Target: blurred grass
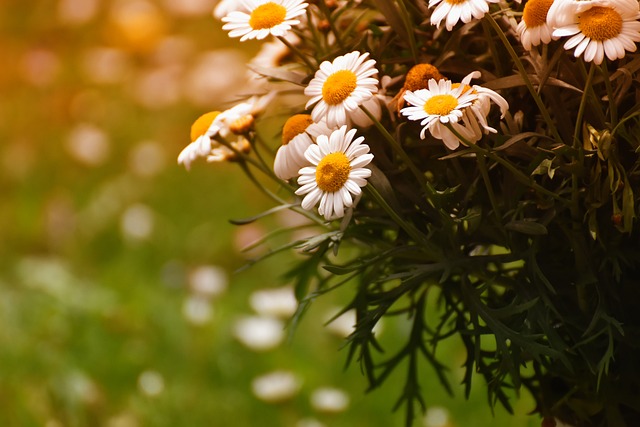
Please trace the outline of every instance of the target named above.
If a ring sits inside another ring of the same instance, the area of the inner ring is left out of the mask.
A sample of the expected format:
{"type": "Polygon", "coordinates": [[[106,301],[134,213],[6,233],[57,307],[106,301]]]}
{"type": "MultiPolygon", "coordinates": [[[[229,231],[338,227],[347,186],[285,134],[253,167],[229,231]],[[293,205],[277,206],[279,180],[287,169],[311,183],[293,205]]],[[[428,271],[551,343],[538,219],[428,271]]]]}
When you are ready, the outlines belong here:
{"type": "MultiPolygon", "coordinates": [[[[247,298],[253,290],[277,286],[290,260],[280,256],[233,276],[227,293],[211,301],[212,320],[195,326],[184,314],[190,271],[202,265],[215,265],[231,273],[245,263],[233,240],[261,229],[231,227],[227,219],[252,215],[271,206],[231,165],[197,165],[188,173],[174,163],[178,153],[188,142],[188,128],[195,117],[234,98],[234,86],[210,87],[189,89],[205,52],[216,52],[232,45],[210,14],[213,5],[206,1],[165,2],[76,0],[44,1],[5,0],[0,6],[0,134],[0,369],[0,426],[98,426],[121,427],[150,426],[302,426],[298,420],[313,418],[328,426],[402,426],[402,414],[390,412],[401,387],[400,375],[393,376],[388,387],[365,395],[366,384],[356,365],[344,370],[346,352],[339,350],[343,342],[322,328],[328,310],[348,300],[348,288],[316,301],[291,342],[266,353],[253,353],[232,337],[233,324],[240,316],[252,313],[247,298]],[[292,401],[276,405],[261,402],[250,393],[252,378],[277,369],[290,369],[303,379],[301,391],[292,401]],[[320,414],[308,403],[311,392],[320,385],[345,389],[352,401],[346,413],[320,414]],[[108,51],[112,63],[93,64],[91,54],[108,51]],[[157,391],[144,390],[145,373],[162,383],[157,391]]],[[[427,371],[424,376],[426,403],[444,407],[450,412],[450,426],[534,426],[536,422],[522,415],[512,417],[499,410],[493,419],[482,386],[475,387],[471,401],[464,401],[461,388],[452,401],[427,371]]],[[[382,339],[391,346],[402,339],[407,327],[400,320],[388,323],[382,339]]],[[[459,348],[442,349],[442,358],[455,366],[463,363],[459,348]]],[[[519,415],[533,408],[527,399],[516,405],[519,415]]]]}

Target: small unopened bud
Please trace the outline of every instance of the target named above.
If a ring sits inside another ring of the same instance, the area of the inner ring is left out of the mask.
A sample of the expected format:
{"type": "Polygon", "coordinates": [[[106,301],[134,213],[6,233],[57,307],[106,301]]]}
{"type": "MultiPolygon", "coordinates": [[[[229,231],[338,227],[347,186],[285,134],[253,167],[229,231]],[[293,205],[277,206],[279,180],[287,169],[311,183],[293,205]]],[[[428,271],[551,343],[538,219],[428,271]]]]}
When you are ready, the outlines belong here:
{"type": "Polygon", "coordinates": [[[326,19],[322,19],[324,20],[320,20],[317,25],[318,30],[324,33],[325,33],[329,32],[331,28],[330,25],[329,21],[326,19]]]}
{"type": "Polygon", "coordinates": [[[623,220],[623,215],[619,213],[616,213],[612,215],[611,219],[613,223],[615,226],[619,226],[622,224],[623,220]]]}
{"type": "Polygon", "coordinates": [[[234,134],[239,135],[245,135],[251,131],[253,127],[255,120],[253,116],[249,114],[242,117],[236,120],[230,124],[229,128],[234,134]]]}

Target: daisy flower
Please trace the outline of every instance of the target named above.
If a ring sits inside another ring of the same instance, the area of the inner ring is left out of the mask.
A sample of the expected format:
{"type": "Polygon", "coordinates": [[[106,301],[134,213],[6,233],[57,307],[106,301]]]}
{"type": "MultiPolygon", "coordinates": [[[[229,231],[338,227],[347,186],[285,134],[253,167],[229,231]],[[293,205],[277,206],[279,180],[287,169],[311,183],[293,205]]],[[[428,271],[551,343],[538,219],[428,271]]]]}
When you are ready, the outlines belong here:
{"type": "Polygon", "coordinates": [[[625,51],[635,52],[637,48],[635,43],[640,41],[640,22],[637,21],[640,16],[640,10],[637,0],[619,0],[615,1],[601,0],[594,0],[590,1],[570,2],[564,1],[559,9],[561,15],[553,18],[557,26],[553,32],[554,37],[570,37],[563,46],[567,50],[574,49],[574,57],[583,56],[584,61],[601,65],[605,55],[611,60],[619,59],[625,57],[625,51]]]}
{"type": "Polygon", "coordinates": [[[477,71],[465,77],[459,85],[454,88],[451,81],[443,79],[437,81],[433,79],[429,80],[428,89],[422,89],[415,91],[406,91],[404,98],[411,106],[402,109],[401,113],[410,120],[419,121],[423,128],[420,134],[421,139],[425,139],[427,129],[434,138],[441,139],[449,149],[454,150],[459,147],[459,138],[445,125],[450,124],[461,136],[471,141],[477,140],[476,132],[458,122],[463,118],[465,109],[469,107],[479,99],[479,94],[466,90],[472,77],[477,76],[477,71]]]}
{"type": "Polygon", "coordinates": [[[347,131],[348,126],[344,125],[330,134],[318,136],[316,143],[309,146],[305,153],[305,157],[313,165],[300,169],[298,183],[302,186],[296,191],[296,195],[305,195],[301,204],[302,209],[309,210],[319,202],[318,212],[328,220],[344,216],[346,209],[354,205],[354,196],[358,197],[371,174],[371,170],[364,167],[372,161],[373,155],[369,153],[369,145],[363,144],[364,136],[353,139],[356,132],[355,128],[347,131]]]}
{"type": "Polygon", "coordinates": [[[551,41],[553,29],[547,22],[547,18],[549,10],[555,0],[529,0],[525,5],[522,18],[517,27],[516,30],[525,49],[530,51],[533,46],[537,46],[542,43],[547,44],[551,41]]]}
{"type": "Polygon", "coordinates": [[[308,147],[313,144],[315,139],[321,134],[328,135],[332,132],[324,123],[315,123],[309,114],[298,114],[289,118],[285,123],[282,132],[282,144],[277,151],[274,162],[274,173],[283,180],[287,180],[296,176],[301,168],[310,164],[304,154],[308,147]]]}
{"type": "Polygon", "coordinates": [[[315,105],[311,114],[314,121],[318,122],[325,120],[329,128],[349,124],[352,117],[363,103],[371,99],[378,90],[378,80],[374,76],[379,72],[375,67],[375,60],[367,59],[370,54],[355,51],[336,58],[331,62],[325,61],[321,64],[314,77],[304,91],[305,95],[311,96],[305,108],[315,105]]]}
{"type": "Polygon", "coordinates": [[[480,19],[489,11],[489,3],[496,3],[500,0],[429,0],[429,8],[435,7],[430,18],[431,24],[439,28],[441,23],[446,17],[446,27],[447,31],[451,31],[456,24],[460,21],[464,23],[470,22],[473,18],[480,19]]]}
{"type": "Polygon", "coordinates": [[[308,4],[303,2],[303,0],[239,0],[245,11],[239,10],[232,11],[221,20],[226,23],[223,27],[224,30],[230,30],[229,37],[240,37],[241,42],[246,40],[255,39],[261,40],[269,35],[282,36],[294,25],[300,24],[299,20],[294,18],[304,14],[308,4]]]}
{"type": "Polygon", "coordinates": [[[194,122],[191,128],[191,143],[181,151],[178,157],[178,164],[183,164],[188,171],[192,162],[197,158],[207,156],[211,153],[212,147],[211,137],[216,135],[220,130],[220,123],[216,119],[220,113],[219,111],[212,111],[201,116],[194,122]]]}

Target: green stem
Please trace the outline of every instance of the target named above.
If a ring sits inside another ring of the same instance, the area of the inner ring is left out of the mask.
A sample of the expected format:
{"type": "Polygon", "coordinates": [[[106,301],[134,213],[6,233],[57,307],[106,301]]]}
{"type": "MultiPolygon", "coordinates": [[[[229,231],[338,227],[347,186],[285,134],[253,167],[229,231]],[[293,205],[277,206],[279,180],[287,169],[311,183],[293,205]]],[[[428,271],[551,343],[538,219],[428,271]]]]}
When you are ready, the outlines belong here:
{"type": "Polygon", "coordinates": [[[405,4],[403,0],[398,0],[397,3],[402,12],[402,18],[406,28],[411,54],[415,64],[419,63],[419,57],[415,39],[414,26],[411,21],[411,17],[405,4]]]}
{"type": "Polygon", "coordinates": [[[494,29],[501,40],[504,46],[513,60],[526,86],[534,100],[550,132],[558,143],[565,144],[558,132],[554,122],[549,113],[544,103],[532,83],[522,62],[513,48],[511,44],[502,30],[491,14],[486,14],[485,17],[494,29]]]}
{"type": "Polygon", "coordinates": [[[427,236],[420,231],[412,224],[404,220],[402,216],[391,207],[371,183],[364,188],[373,198],[402,229],[418,244],[427,252],[428,256],[431,261],[442,261],[444,256],[439,248],[429,240],[427,236]]]}
{"type": "Polygon", "coordinates": [[[487,192],[489,199],[499,223],[502,223],[502,217],[501,213],[490,178],[489,179],[488,171],[484,155],[476,156],[478,164],[487,192]]]}
{"type": "Polygon", "coordinates": [[[319,1],[315,3],[320,8],[321,12],[325,15],[329,24],[330,28],[336,39],[336,41],[341,50],[344,50],[345,48],[344,42],[342,41],[340,33],[336,28],[334,20],[332,19],[331,12],[327,6],[326,7],[325,1],[319,1]]]}
{"type": "MultiPolygon", "coordinates": [[[[240,162],[240,166],[243,171],[254,185],[266,195],[273,200],[278,203],[282,205],[288,204],[286,201],[279,197],[268,189],[264,187],[260,181],[255,177],[245,162],[240,162]]],[[[301,207],[296,206],[289,208],[292,210],[306,217],[314,222],[319,225],[326,227],[326,224],[314,214],[301,208],[301,207]]]]}
{"type": "Polygon", "coordinates": [[[312,72],[318,68],[318,65],[314,65],[305,54],[301,52],[298,48],[291,43],[282,36],[276,37],[283,43],[297,56],[301,59],[312,72]]]}
{"type": "Polygon", "coordinates": [[[617,106],[615,101],[614,94],[607,65],[606,59],[601,66],[601,71],[602,71],[609,102],[609,109],[611,121],[611,128],[615,128],[618,121],[618,117],[617,106]]]}

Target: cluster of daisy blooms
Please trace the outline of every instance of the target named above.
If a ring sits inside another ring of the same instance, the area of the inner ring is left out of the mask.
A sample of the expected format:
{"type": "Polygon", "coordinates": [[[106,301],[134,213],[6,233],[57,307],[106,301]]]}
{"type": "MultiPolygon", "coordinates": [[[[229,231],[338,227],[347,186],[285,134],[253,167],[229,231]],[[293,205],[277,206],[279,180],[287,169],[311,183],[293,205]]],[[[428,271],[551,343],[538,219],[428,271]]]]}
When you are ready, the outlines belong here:
{"type": "MultiPolygon", "coordinates": [[[[635,0],[514,0],[219,0],[214,13],[231,38],[259,43],[261,50],[249,63],[248,89],[244,101],[228,109],[204,114],[192,125],[191,142],[180,154],[177,161],[188,168],[197,159],[237,162],[256,185],[282,206],[303,214],[315,224],[330,229],[338,225],[330,221],[340,218],[340,240],[349,226],[371,225],[361,242],[385,227],[392,231],[377,238],[395,237],[379,247],[420,248],[421,277],[462,287],[474,280],[481,299],[493,284],[494,273],[509,282],[518,274],[531,280],[543,271],[536,266],[527,271],[531,258],[512,258],[522,263],[511,273],[485,265],[487,279],[473,270],[491,247],[527,246],[526,256],[541,253],[535,239],[521,240],[521,236],[549,236],[551,227],[565,231],[572,227],[571,241],[560,255],[575,253],[578,271],[587,265],[577,257],[597,249],[584,242],[612,236],[612,247],[624,240],[614,233],[632,233],[638,205],[630,183],[639,175],[640,164],[630,167],[616,156],[622,139],[627,153],[637,153],[637,94],[633,93],[640,67],[636,51],[640,36],[640,4],[635,0]],[[475,259],[456,274],[445,268],[448,254],[475,259]],[[253,174],[255,170],[277,187],[275,192],[253,174]],[[282,143],[275,149],[273,130],[275,122],[282,143]],[[437,279],[428,275],[439,268],[445,269],[437,279]],[[290,199],[280,196],[288,190],[290,199]]],[[[415,259],[402,259],[397,267],[391,251],[373,256],[401,278],[414,274],[401,269],[415,259]]],[[[395,275],[382,271],[379,284],[395,275]]],[[[462,317],[468,301],[456,300],[451,306],[465,306],[462,317]]],[[[550,287],[551,281],[543,276],[538,281],[550,287]]],[[[522,301],[531,301],[531,294],[522,294],[522,301]]],[[[567,242],[550,242],[558,247],[567,242]]]]}

